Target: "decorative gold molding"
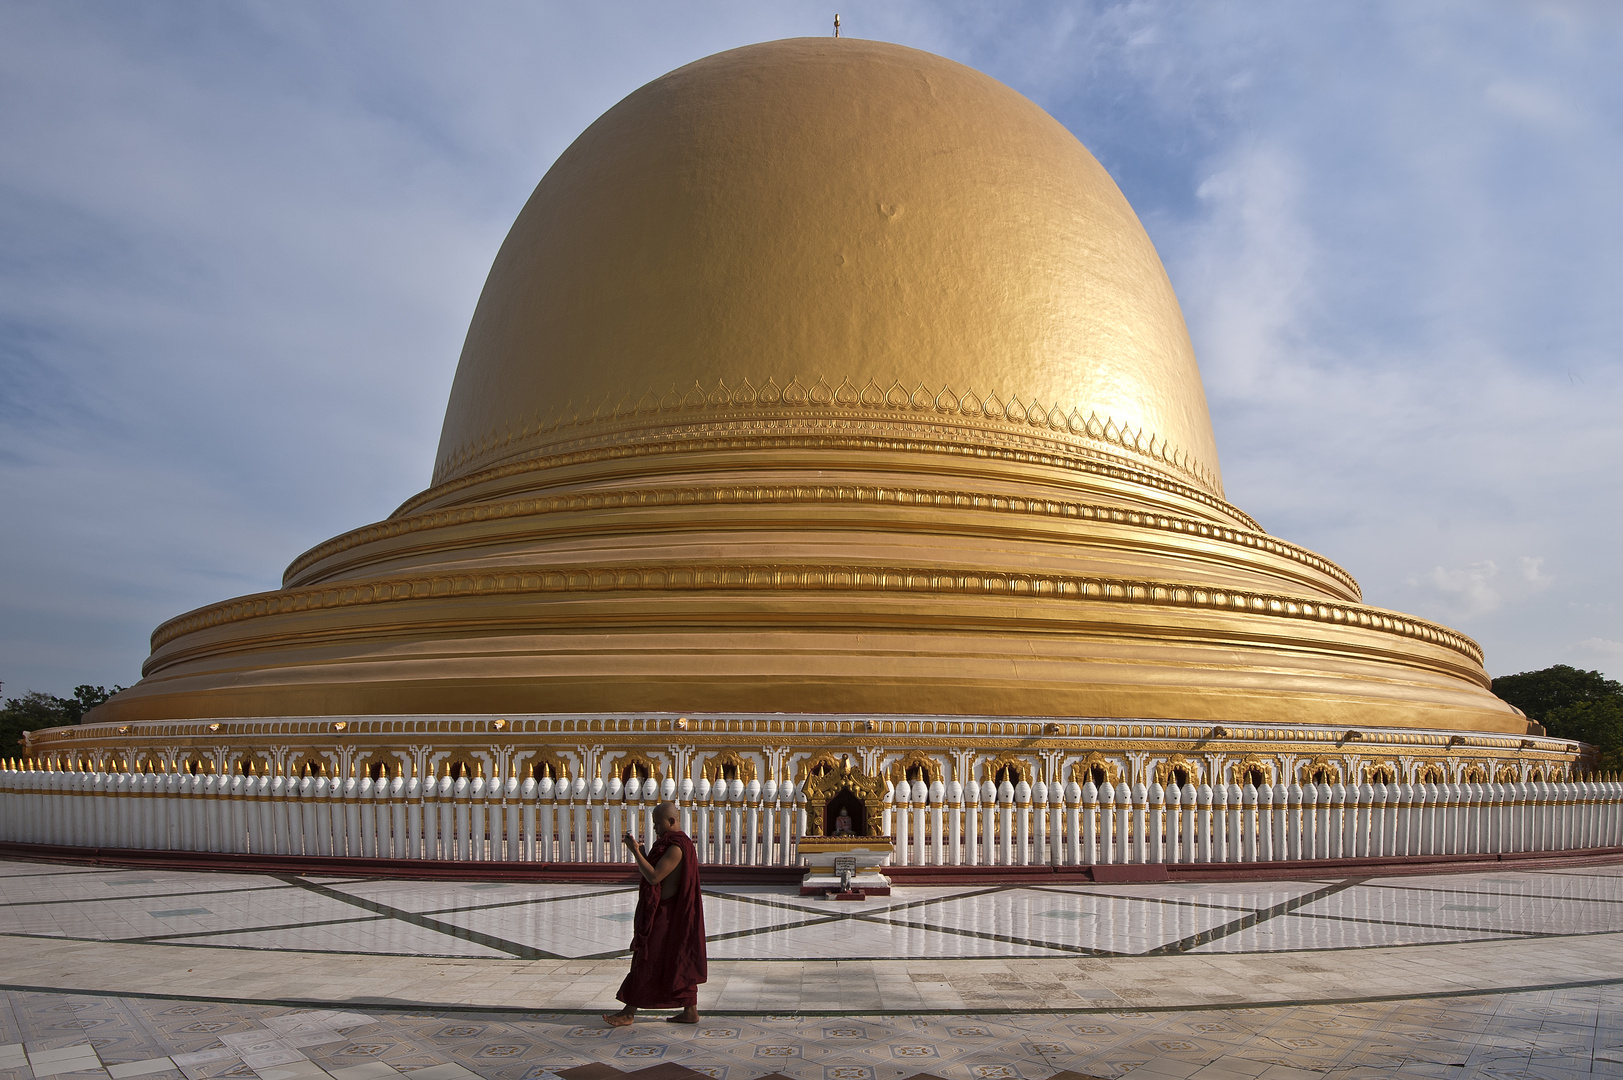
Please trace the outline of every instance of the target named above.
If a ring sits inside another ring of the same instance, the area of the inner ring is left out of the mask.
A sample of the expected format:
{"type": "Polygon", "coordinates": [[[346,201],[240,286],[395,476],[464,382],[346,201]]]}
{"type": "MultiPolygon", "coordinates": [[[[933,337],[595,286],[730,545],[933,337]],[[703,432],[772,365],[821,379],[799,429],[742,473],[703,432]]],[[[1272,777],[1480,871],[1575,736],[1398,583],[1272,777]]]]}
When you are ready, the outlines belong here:
{"type": "Polygon", "coordinates": [[[359,546],[414,533],[484,521],[607,510],[716,505],[856,504],[962,510],[1061,518],[1173,533],[1262,551],[1301,563],[1338,581],[1356,597],[1362,595],[1356,580],[1343,568],[1309,550],[1268,535],[1174,515],[1133,510],[1110,505],[940,489],[851,484],[804,484],[688,486],[626,489],[523,498],[391,518],[335,537],[298,556],[283,574],[285,584],[316,563],[359,546]]]}
{"type": "Polygon", "coordinates": [[[1259,773],[1265,783],[1272,784],[1275,774],[1275,762],[1255,754],[1248,754],[1231,764],[1232,783],[1244,787],[1248,782],[1255,782],[1255,778],[1259,773]]]}
{"type": "MultiPolygon", "coordinates": [[[[965,572],[909,567],[771,564],[724,564],[704,566],[680,565],[513,569],[491,574],[455,574],[389,578],[251,595],[183,614],[156,627],[150,640],[153,653],[185,634],[255,618],[306,611],[439,598],[520,594],[613,592],[806,591],[980,595],[1137,604],[1237,612],[1252,616],[1322,622],[1419,639],[1456,651],[1480,666],[1483,652],[1473,640],[1437,624],[1361,606],[1179,583],[1089,576],[965,572]]],[[[143,676],[162,669],[153,656],[143,665],[143,676]]]]}
{"type": "Polygon", "coordinates": [[[826,771],[834,770],[840,768],[842,763],[838,755],[823,750],[797,764],[795,778],[802,782],[808,782],[813,776],[815,771],[821,767],[826,771]]]}
{"type": "Polygon", "coordinates": [[[538,780],[543,777],[536,773],[539,767],[543,775],[549,774],[554,781],[567,780],[571,777],[570,762],[555,751],[543,746],[526,747],[531,756],[524,762],[523,768],[529,775],[538,780]]]}
{"type": "Polygon", "coordinates": [[[736,778],[745,785],[757,778],[757,768],[755,760],[735,750],[725,750],[706,758],[702,764],[702,775],[713,783],[722,782],[724,778],[724,769],[730,767],[734,769],[736,778]]]}
{"type": "Polygon", "coordinates": [[[1114,785],[1122,782],[1123,772],[1118,762],[1106,757],[1098,751],[1090,751],[1081,760],[1071,763],[1069,771],[1070,780],[1075,782],[1080,786],[1085,786],[1092,778],[1097,786],[1102,786],[1096,777],[1095,770],[1101,770],[1105,781],[1114,785]]]}
{"type": "Polygon", "coordinates": [[[665,768],[647,754],[636,750],[627,750],[620,748],[612,748],[608,752],[618,754],[610,764],[613,775],[625,780],[624,774],[628,768],[640,768],[644,775],[638,779],[644,780],[649,779],[662,780],[666,774],[665,768]]]}
{"type": "Polygon", "coordinates": [[[1011,783],[1017,785],[1022,781],[1029,783],[1036,779],[1036,763],[1034,759],[1027,758],[1011,752],[1005,752],[982,762],[982,780],[998,783],[997,773],[1006,768],[1011,772],[1011,783]]]}
{"type": "Polygon", "coordinates": [[[1304,785],[1311,783],[1328,783],[1332,785],[1341,782],[1342,771],[1340,765],[1321,754],[1299,764],[1297,770],[1297,782],[1304,785]]]}
{"type": "Polygon", "coordinates": [[[307,768],[313,776],[332,775],[331,759],[334,755],[332,751],[313,747],[297,749],[288,756],[286,767],[288,776],[302,776],[307,768]]]}
{"type": "Polygon", "coordinates": [[[894,783],[902,783],[909,769],[918,768],[923,771],[926,785],[931,785],[936,781],[944,779],[944,772],[942,763],[938,759],[916,750],[906,754],[890,764],[888,771],[889,779],[894,783]]]}
{"type": "Polygon", "coordinates": [[[979,422],[1015,429],[1036,429],[1107,446],[1153,462],[1158,468],[1172,468],[1211,492],[1222,492],[1215,473],[1200,461],[1156,435],[1091,411],[1085,417],[1078,407],[1045,406],[1033,396],[1028,406],[1015,394],[1004,399],[995,391],[983,397],[971,389],[961,394],[944,385],[939,393],[930,391],[921,383],[911,392],[897,379],[885,390],[871,377],[860,390],[846,377],[836,389],[820,377],[809,388],[796,376],[783,388],[771,376],[759,389],[747,378],[733,388],[720,379],[708,391],[698,380],[685,392],[673,384],[664,392],[651,388],[634,400],[629,392],[611,405],[612,394],[596,405],[567,403],[544,418],[537,411],[522,431],[492,430],[477,442],[469,442],[442,456],[434,468],[433,484],[466,469],[506,457],[574,429],[606,425],[630,426],[656,418],[710,413],[718,416],[759,411],[785,412],[829,410],[850,415],[935,414],[939,421],[965,426],[979,422]]]}
{"type": "Polygon", "coordinates": [[[1395,763],[1387,761],[1365,761],[1363,763],[1363,784],[1389,784],[1397,782],[1399,771],[1398,767],[1395,763]]]}
{"type": "Polygon", "coordinates": [[[390,517],[412,514],[421,506],[461,490],[536,471],[671,453],[708,453],[733,450],[846,450],[930,453],[1064,469],[1143,486],[1200,503],[1262,531],[1257,521],[1207,488],[1182,483],[1159,471],[1148,471],[1104,450],[1024,434],[892,420],[881,422],[871,417],[832,415],[799,425],[793,418],[775,421],[745,418],[722,425],[685,424],[654,431],[630,432],[634,438],[601,436],[555,445],[434,485],[403,503],[390,517]],[[960,437],[967,431],[977,438],[960,437]]]}
{"type": "MultiPolygon", "coordinates": [[[[893,752],[913,748],[950,751],[1012,745],[1075,752],[1098,744],[1107,752],[1189,752],[1204,741],[1210,725],[1139,718],[1062,717],[1060,724],[1044,717],[967,717],[881,718],[879,742],[893,752]]],[[[249,717],[83,724],[32,731],[31,756],[135,755],[137,763],[157,754],[180,753],[179,747],[331,745],[334,738],[329,717],[249,717]]],[[[344,744],[396,746],[445,742],[489,744],[517,738],[530,748],[557,740],[572,745],[583,735],[615,734],[627,744],[664,750],[677,720],[671,715],[603,716],[566,714],[506,715],[509,727],[497,732],[492,719],[476,716],[349,716],[344,744]]],[[[703,747],[730,748],[751,735],[776,745],[803,737],[815,761],[836,759],[826,746],[851,746],[853,738],[875,739],[869,720],[844,715],[693,716],[682,739],[703,747]]],[[[1521,737],[1488,732],[1467,732],[1464,746],[1450,746],[1451,733],[1397,729],[1372,731],[1358,758],[1389,762],[1390,747],[1401,747],[1413,758],[1498,764],[1507,758],[1568,762],[1576,757],[1567,739],[1521,737]]],[[[1270,753],[1298,752],[1339,745],[1342,726],[1261,725],[1234,729],[1221,745],[1270,753]]]]}
{"type": "Polygon", "coordinates": [[[1176,770],[1182,770],[1192,783],[1199,785],[1202,780],[1202,769],[1199,763],[1189,760],[1184,754],[1174,753],[1167,760],[1157,763],[1153,773],[1155,782],[1164,788],[1169,786],[1175,778],[1176,770]]]}

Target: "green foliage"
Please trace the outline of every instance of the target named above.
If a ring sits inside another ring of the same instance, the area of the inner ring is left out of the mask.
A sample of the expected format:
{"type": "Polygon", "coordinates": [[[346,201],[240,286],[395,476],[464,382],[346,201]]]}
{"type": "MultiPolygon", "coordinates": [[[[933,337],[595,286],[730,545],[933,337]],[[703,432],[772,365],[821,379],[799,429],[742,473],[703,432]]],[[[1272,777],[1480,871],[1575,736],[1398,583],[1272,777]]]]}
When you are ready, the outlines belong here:
{"type": "Polygon", "coordinates": [[[104,703],[111,697],[126,688],[121,686],[115,686],[111,691],[104,687],[81,684],[74,688],[70,707],[73,717],[71,722],[78,723],[89,710],[104,703]]]}
{"type": "Polygon", "coordinates": [[[1623,769],[1623,693],[1610,698],[1581,701],[1556,708],[1547,714],[1544,722],[1550,734],[1557,737],[1573,739],[1594,745],[1600,750],[1600,759],[1596,767],[1601,771],[1614,771],[1623,769]]]}
{"type": "Polygon", "coordinates": [[[1492,685],[1494,693],[1542,724],[1551,736],[1576,740],[1593,745],[1601,752],[1596,767],[1599,771],[1623,771],[1623,683],[1608,679],[1599,671],[1584,671],[1565,665],[1557,665],[1549,668],[1496,678],[1492,685]]]}
{"type": "Polygon", "coordinates": [[[1606,678],[1600,671],[1585,671],[1566,665],[1556,665],[1545,669],[1499,677],[1492,681],[1493,694],[1522,710],[1530,719],[1549,726],[1546,719],[1552,712],[1581,703],[1623,699],[1623,684],[1606,678]]]}
{"type": "Polygon", "coordinates": [[[21,697],[6,700],[0,715],[0,757],[24,757],[23,733],[43,728],[65,725],[74,722],[69,711],[76,702],[31,690],[21,697]]]}
{"type": "Polygon", "coordinates": [[[73,697],[65,698],[32,690],[17,698],[6,699],[0,712],[0,757],[24,757],[23,733],[44,728],[77,724],[86,712],[105,701],[125,687],[117,686],[110,690],[100,686],[82,684],[74,688],[73,697]]]}

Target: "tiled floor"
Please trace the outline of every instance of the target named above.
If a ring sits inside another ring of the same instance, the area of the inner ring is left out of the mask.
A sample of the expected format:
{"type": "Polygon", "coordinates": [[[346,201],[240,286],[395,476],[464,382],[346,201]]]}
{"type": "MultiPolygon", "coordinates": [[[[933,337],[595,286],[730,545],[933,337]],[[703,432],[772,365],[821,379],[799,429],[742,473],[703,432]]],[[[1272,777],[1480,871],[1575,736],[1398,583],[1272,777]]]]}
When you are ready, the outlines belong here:
{"type": "Polygon", "coordinates": [[[0,1079],[58,1076],[61,1080],[214,1080],[387,1080],[409,1073],[412,1080],[544,1080],[581,1063],[606,1062],[628,1071],[659,1063],[678,1063],[702,1075],[739,1080],[775,1073],[807,1080],[898,1080],[923,1072],[947,1078],[1046,1078],[1065,1070],[1099,1077],[1296,1080],[1307,1078],[1557,1078],[1623,1075],[1623,991],[1607,988],[1369,1004],[1093,1014],[814,1016],[712,1016],[692,1028],[655,1022],[614,1030],[579,1014],[470,1011],[290,1010],[280,1007],[12,991],[0,995],[0,1079]]]}
{"type": "MultiPolygon", "coordinates": [[[[994,958],[1316,950],[1608,933],[1623,928],[1623,865],[1589,869],[1246,884],[1172,884],[1129,886],[973,886],[906,889],[858,904],[796,896],[793,888],[709,887],[706,914],[713,957],[827,959],[994,958]]],[[[85,940],[412,956],[604,959],[625,956],[635,892],[631,888],[576,885],[402,882],[308,877],[143,871],[138,873],[0,862],[0,934],[67,937],[85,940]]]]}
{"type": "Polygon", "coordinates": [[[809,1080],[1012,1077],[1042,1080],[1066,1070],[1108,1078],[1495,1077],[1623,1076],[1623,865],[1549,871],[1243,884],[908,889],[860,904],[804,899],[787,889],[724,887],[706,890],[712,976],[700,997],[706,1021],[692,1028],[651,1021],[613,1030],[597,1020],[622,975],[634,893],[618,887],[416,882],[103,869],[0,861],[0,1080],[181,1080],[386,1080],[414,1071],[418,1080],[538,1080],[591,1061],[629,1070],[665,1061],[733,1080],[776,1074],[809,1080]]]}

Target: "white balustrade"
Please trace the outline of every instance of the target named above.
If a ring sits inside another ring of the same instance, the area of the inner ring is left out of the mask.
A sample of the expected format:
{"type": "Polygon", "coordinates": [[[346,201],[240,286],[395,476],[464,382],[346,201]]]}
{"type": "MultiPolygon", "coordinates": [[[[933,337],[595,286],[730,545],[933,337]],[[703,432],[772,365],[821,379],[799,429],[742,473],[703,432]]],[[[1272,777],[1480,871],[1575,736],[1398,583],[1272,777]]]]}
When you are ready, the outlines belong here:
{"type": "MultiPolygon", "coordinates": [[[[12,766],[0,768],[0,840],[61,846],[353,858],[523,862],[628,862],[619,834],[653,835],[653,809],[663,798],[679,802],[680,821],[707,864],[794,866],[808,811],[802,786],[787,781],[594,779],[290,777],[65,772],[12,766]]],[[[1201,785],[1096,784],[900,781],[888,789],[884,812],[896,844],[895,865],[926,867],[1255,862],[1564,851],[1623,846],[1623,784],[1613,779],[1563,783],[1201,785]]]]}

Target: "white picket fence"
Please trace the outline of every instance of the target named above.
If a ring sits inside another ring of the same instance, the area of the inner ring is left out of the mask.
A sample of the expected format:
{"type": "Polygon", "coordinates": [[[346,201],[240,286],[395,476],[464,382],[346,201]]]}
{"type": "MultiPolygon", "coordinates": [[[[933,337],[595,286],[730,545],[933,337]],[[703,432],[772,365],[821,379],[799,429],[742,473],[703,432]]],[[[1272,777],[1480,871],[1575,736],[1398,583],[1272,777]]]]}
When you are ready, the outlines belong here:
{"type": "MultiPolygon", "coordinates": [[[[788,783],[594,780],[346,779],[65,772],[0,768],[0,840],[88,848],[440,860],[604,863],[630,861],[618,838],[625,831],[652,836],[652,809],[662,798],[679,801],[682,828],[694,837],[703,862],[732,865],[793,866],[799,862],[796,844],[806,827],[806,804],[797,786],[788,783]]],[[[1623,783],[1603,780],[1571,783],[1209,786],[946,784],[898,783],[886,799],[884,830],[897,842],[893,865],[968,866],[1217,863],[1579,850],[1623,845],[1623,783]]]]}

